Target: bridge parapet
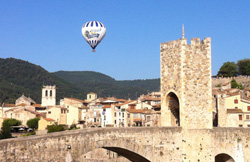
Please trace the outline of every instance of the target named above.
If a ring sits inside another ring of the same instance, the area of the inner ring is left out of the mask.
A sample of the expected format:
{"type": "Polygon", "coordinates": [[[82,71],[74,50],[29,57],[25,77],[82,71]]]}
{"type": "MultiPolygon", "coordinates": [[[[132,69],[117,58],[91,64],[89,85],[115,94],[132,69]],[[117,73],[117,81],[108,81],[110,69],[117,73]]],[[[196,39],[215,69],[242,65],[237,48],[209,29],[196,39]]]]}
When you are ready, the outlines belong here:
{"type": "Polygon", "coordinates": [[[53,133],[45,135],[24,137],[24,138],[9,139],[0,141],[0,161],[11,161],[15,162],[30,161],[38,161],[41,159],[44,161],[65,161],[67,153],[70,154],[75,161],[84,161],[84,154],[99,148],[104,148],[118,153],[134,162],[150,162],[168,161],[175,162],[198,161],[215,162],[215,156],[223,153],[229,155],[237,162],[250,161],[250,155],[248,154],[250,150],[249,143],[250,145],[250,129],[244,128],[224,128],[202,129],[183,129],[180,127],[141,127],[139,128],[108,128],[86,129],[53,133]],[[67,149],[69,145],[71,149],[67,149]]]}

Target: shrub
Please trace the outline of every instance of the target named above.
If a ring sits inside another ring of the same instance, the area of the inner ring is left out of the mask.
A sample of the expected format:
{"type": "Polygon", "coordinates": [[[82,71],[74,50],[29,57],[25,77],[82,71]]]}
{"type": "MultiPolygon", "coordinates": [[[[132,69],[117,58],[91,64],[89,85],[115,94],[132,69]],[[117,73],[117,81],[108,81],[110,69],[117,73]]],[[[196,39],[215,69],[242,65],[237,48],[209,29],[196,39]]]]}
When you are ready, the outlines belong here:
{"type": "Polygon", "coordinates": [[[22,122],[18,120],[14,119],[7,119],[3,121],[3,124],[7,123],[11,126],[18,126],[22,124],[22,122]]]}
{"type": "Polygon", "coordinates": [[[2,129],[0,133],[0,139],[3,139],[12,138],[12,136],[10,132],[11,132],[11,125],[7,122],[3,122],[2,125],[2,129]]]}
{"type": "Polygon", "coordinates": [[[48,133],[63,131],[65,130],[65,126],[63,125],[49,125],[48,127],[47,125],[48,133]]]}
{"type": "Polygon", "coordinates": [[[77,124],[72,124],[69,129],[69,130],[73,130],[78,129],[80,128],[75,125],[77,124]]]}
{"type": "Polygon", "coordinates": [[[27,121],[27,126],[30,128],[34,129],[38,129],[38,123],[40,119],[38,118],[34,118],[27,121]]]}
{"type": "Polygon", "coordinates": [[[231,88],[238,88],[242,90],[243,89],[245,88],[241,85],[243,84],[238,84],[234,78],[231,82],[231,88]]]}

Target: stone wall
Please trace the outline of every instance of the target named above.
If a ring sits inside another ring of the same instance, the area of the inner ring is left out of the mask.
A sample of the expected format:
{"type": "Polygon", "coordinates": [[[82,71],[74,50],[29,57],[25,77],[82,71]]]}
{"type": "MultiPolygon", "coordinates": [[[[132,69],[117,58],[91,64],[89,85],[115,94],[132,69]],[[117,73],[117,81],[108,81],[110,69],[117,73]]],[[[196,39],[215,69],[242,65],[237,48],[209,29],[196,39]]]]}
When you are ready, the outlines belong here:
{"type": "Polygon", "coordinates": [[[192,128],[212,128],[212,104],[211,61],[211,38],[206,38],[202,41],[198,38],[192,38],[190,46],[188,45],[186,39],[182,39],[161,44],[161,81],[162,103],[161,109],[162,113],[162,122],[163,126],[172,126],[171,117],[171,112],[168,103],[168,96],[171,92],[175,94],[178,98],[179,102],[180,120],[180,126],[187,129],[192,128]]]}
{"type": "Polygon", "coordinates": [[[212,80],[212,86],[215,87],[220,84],[223,84],[231,82],[232,79],[235,79],[238,84],[242,84],[245,88],[250,89],[250,76],[240,76],[236,77],[223,77],[225,78],[219,77],[213,77],[212,80]]]}
{"type": "Polygon", "coordinates": [[[232,157],[237,162],[250,162],[249,146],[250,142],[250,129],[240,128],[224,128],[202,129],[182,129],[180,127],[148,128],[113,128],[87,129],[61,132],[38,136],[33,136],[14,139],[0,140],[0,162],[25,162],[29,161],[36,162],[44,161],[65,162],[66,158],[79,162],[92,161],[96,159],[86,158],[86,154],[99,148],[105,148],[118,153],[128,158],[134,162],[158,162],[162,161],[177,162],[214,162],[216,155],[224,153],[232,157]]]}

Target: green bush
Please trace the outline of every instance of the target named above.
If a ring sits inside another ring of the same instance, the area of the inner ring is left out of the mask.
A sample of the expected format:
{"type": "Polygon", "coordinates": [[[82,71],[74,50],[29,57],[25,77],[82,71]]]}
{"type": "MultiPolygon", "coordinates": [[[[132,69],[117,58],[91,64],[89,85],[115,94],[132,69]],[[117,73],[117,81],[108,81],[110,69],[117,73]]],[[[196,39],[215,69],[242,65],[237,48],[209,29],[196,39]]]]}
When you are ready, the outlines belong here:
{"type": "Polygon", "coordinates": [[[30,128],[34,129],[38,129],[38,123],[40,119],[38,118],[34,118],[27,121],[27,126],[30,128]]]}
{"type": "Polygon", "coordinates": [[[48,133],[63,131],[65,130],[65,126],[63,125],[49,125],[48,127],[47,125],[48,133]]]}
{"type": "Polygon", "coordinates": [[[235,79],[234,78],[231,82],[231,88],[238,88],[242,90],[243,89],[245,88],[240,84],[237,83],[235,79]]]}
{"type": "Polygon", "coordinates": [[[22,124],[22,122],[18,120],[14,119],[6,119],[2,122],[4,123],[2,124],[7,123],[11,126],[18,126],[22,124]]]}
{"type": "Polygon", "coordinates": [[[12,138],[11,131],[11,125],[7,122],[3,122],[2,125],[2,129],[0,133],[0,139],[3,139],[12,138]]]}
{"type": "Polygon", "coordinates": [[[219,85],[216,85],[216,87],[221,87],[221,84],[217,84],[219,85]]]}
{"type": "Polygon", "coordinates": [[[78,128],[76,124],[72,124],[69,129],[70,130],[80,129],[79,126],[78,128]]]}

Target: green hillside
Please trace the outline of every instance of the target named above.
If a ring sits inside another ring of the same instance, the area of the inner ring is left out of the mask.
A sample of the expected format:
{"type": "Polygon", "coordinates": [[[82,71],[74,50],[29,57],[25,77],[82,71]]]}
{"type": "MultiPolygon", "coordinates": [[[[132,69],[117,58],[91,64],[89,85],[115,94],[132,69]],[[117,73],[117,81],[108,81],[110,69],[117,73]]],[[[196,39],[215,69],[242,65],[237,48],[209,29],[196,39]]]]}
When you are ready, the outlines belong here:
{"type": "Polygon", "coordinates": [[[86,94],[90,92],[94,92],[98,94],[98,97],[106,97],[113,96],[117,98],[131,99],[135,99],[142,94],[146,94],[152,91],[158,91],[160,84],[160,80],[156,79],[125,81],[117,81],[111,77],[101,73],[88,71],[59,71],[54,73],[50,73],[44,69],[40,66],[21,60],[13,58],[9,58],[5,59],[0,58],[0,103],[4,102],[7,103],[12,103],[23,94],[28,97],[30,97],[38,103],[41,103],[41,89],[43,85],[57,85],[57,103],[64,97],[72,97],[82,99],[86,99],[86,94]]]}
{"type": "Polygon", "coordinates": [[[160,85],[160,79],[155,79],[137,80],[133,80],[117,81],[111,77],[101,73],[90,71],[59,71],[54,73],[54,74],[63,79],[79,87],[79,88],[83,88],[86,92],[93,92],[97,93],[99,97],[105,97],[114,96],[114,97],[127,99],[128,98],[135,99],[140,96],[139,95],[154,91],[159,91],[160,85]]]}
{"type": "Polygon", "coordinates": [[[88,71],[59,71],[54,73],[55,74],[59,77],[65,80],[66,80],[71,83],[79,83],[84,81],[85,82],[97,82],[110,83],[114,83],[115,81],[115,79],[111,78],[111,77],[104,74],[98,72],[88,71]]]}
{"type": "Polygon", "coordinates": [[[85,98],[86,94],[84,91],[78,88],[53,74],[50,73],[41,67],[22,60],[11,58],[4,59],[0,58],[0,102],[10,103],[14,103],[17,98],[23,94],[28,97],[30,96],[33,99],[38,103],[42,102],[41,101],[41,91],[42,85],[57,85],[57,102],[64,97],[70,97],[85,98]]]}

